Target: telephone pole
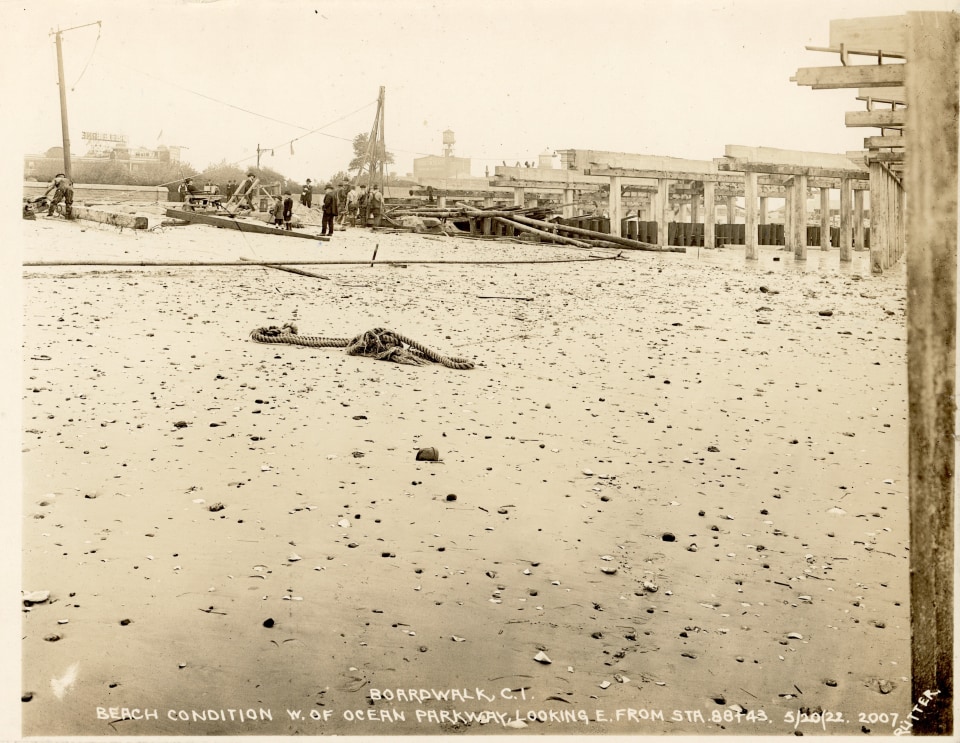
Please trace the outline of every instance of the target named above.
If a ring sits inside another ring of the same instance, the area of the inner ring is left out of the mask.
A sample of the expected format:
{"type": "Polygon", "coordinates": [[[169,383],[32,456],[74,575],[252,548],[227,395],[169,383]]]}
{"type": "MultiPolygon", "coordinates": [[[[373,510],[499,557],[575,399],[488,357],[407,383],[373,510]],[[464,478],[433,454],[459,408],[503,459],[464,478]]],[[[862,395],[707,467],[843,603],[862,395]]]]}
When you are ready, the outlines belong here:
{"type": "Polygon", "coordinates": [[[63,147],[63,162],[65,175],[72,180],[72,171],[68,119],[67,113],[66,90],[63,61],[62,46],[62,34],[67,31],[78,29],[93,25],[100,25],[101,21],[90,23],[50,33],[55,36],[58,70],[58,77],[63,147]]]}

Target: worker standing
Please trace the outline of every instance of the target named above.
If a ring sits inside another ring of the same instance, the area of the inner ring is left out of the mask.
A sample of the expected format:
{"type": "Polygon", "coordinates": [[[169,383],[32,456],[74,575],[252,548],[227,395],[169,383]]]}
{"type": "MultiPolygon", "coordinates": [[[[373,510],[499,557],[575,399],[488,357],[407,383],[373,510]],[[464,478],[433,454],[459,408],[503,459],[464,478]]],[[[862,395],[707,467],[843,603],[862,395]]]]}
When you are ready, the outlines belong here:
{"type": "Polygon", "coordinates": [[[337,214],[337,198],[332,186],[328,183],[325,187],[322,209],[322,224],[321,235],[327,235],[332,236],[334,229],[334,220],[337,214]]]}
{"type": "Polygon", "coordinates": [[[308,178],[301,192],[300,199],[300,203],[307,208],[312,208],[312,181],[308,178]]]}
{"type": "Polygon", "coordinates": [[[347,195],[347,212],[351,222],[351,226],[356,226],[359,197],[357,192],[353,185],[349,185],[349,189],[347,195]]]}
{"type": "Polygon", "coordinates": [[[379,190],[378,186],[374,185],[369,196],[370,204],[370,214],[373,219],[374,226],[379,227],[381,224],[381,215],[384,202],[382,193],[379,190]]]}
{"type": "Polygon", "coordinates": [[[358,196],[357,209],[357,213],[359,217],[361,227],[366,227],[367,223],[367,208],[368,194],[366,185],[360,185],[360,190],[358,196]]]}

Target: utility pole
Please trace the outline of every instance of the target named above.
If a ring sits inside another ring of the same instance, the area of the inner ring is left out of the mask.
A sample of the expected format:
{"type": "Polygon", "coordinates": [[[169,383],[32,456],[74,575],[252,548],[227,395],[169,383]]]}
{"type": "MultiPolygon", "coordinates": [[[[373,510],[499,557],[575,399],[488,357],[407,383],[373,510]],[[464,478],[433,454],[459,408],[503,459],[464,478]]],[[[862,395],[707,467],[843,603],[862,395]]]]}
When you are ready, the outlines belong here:
{"type": "Polygon", "coordinates": [[[63,162],[65,175],[72,180],[72,171],[66,97],[66,88],[63,63],[62,44],[62,34],[67,31],[78,29],[93,25],[100,25],[101,21],[90,23],[54,32],[50,35],[55,35],[58,69],[58,77],[63,147],[63,162]]]}

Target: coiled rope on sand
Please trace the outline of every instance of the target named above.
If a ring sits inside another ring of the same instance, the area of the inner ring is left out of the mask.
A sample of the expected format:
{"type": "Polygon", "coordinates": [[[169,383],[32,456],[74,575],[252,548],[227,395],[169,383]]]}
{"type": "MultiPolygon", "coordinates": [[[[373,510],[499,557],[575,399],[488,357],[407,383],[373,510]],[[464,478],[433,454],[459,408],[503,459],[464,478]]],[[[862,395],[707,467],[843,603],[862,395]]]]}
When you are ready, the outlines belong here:
{"type": "Polygon", "coordinates": [[[286,344],[322,348],[345,348],[348,355],[357,355],[414,365],[424,365],[431,361],[453,369],[466,370],[474,369],[474,363],[464,358],[444,356],[412,339],[385,328],[373,328],[353,338],[338,338],[303,335],[298,334],[297,327],[290,322],[280,327],[275,326],[263,327],[253,330],[250,335],[251,339],[260,343],[286,344]]]}

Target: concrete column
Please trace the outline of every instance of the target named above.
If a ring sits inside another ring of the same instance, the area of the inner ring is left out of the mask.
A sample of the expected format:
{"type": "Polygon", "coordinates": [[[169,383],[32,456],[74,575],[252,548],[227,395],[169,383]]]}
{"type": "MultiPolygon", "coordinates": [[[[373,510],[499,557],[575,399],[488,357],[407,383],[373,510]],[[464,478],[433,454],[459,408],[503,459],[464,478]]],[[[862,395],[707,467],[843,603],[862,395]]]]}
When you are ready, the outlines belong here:
{"type": "Polygon", "coordinates": [[[745,259],[757,260],[759,256],[758,248],[757,211],[757,173],[747,171],[744,175],[745,195],[745,259]]]}
{"type": "MultiPolygon", "coordinates": [[[[909,453],[909,553],[911,645],[911,699],[920,699],[913,735],[945,738],[955,732],[954,716],[955,590],[956,451],[957,293],[958,208],[958,143],[960,139],[957,112],[960,107],[960,16],[946,12],[911,12],[907,14],[906,51],[910,63],[906,75],[907,123],[909,158],[903,181],[910,203],[906,213],[911,252],[907,255],[906,296],[909,453]]],[[[894,181],[896,209],[900,210],[902,188],[894,181]]]]}
{"type": "Polygon", "coordinates": [[[495,198],[487,196],[489,197],[484,197],[483,202],[483,206],[486,208],[492,207],[494,204],[494,199],[495,198]]]}
{"type": "Polygon", "coordinates": [[[565,218],[571,218],[575,216],[576,189],[565,188],[562,197],[563,201],[562,214],[565,218]]]}
{"type": "Polygon", "coordinates": [[[806,260],[807,254],[806,234],[807,222],[807,175],[795,175],[794,180],[794,188],[793,219],[792,226],[794,233],[794,257],[798,260],[806,260]]]}
{"type": "Polygon", "coordinates": [[[715,226],[715,195],[716,183],[712,181],[704,181],[704,212],[703,216],[704,224],[704,248],[714,248],[716,243],[715,226]]]}
{"type": "Polygon", "coordinates": [[[887,176],[880,163],[872,163],[869,165],[870,171],[870,188],[871,198],[870,213],[871,243],[870,252],[871,274],[883,274],[884,255],[889,237],[887,208],[888,202],[886,184],[887,176]]]}
{"type": "Polygon", "coordinates": [[[790,179],[786,185],[786,192],[784,198],[784,249],[791,252],[795,247],[794,242],[793,223],[794,211],[793,207],[794,201],[794,180],[790,179]]]}
{"type": "Polygon", "coordinates": [[[854,193],[854,215],[853,222],[855,247],[857,251],[865,250],[864,201],[864,191],[858,188],[854,193]]]}
{"type": "Polygon", "coordinates": [[[768,197],[762,195],[759,199],[760,202],[758,219],[759,224],[764,225],[768,224],[768,197]]]}
{"type": "Polygon", "coordinates": [[[848,178],[841,179],[840,194],[840,258],[841,262],[848,262],[852,260],[852,216],[851,212],[852,202],[851,180],[848,178]]]}
{"type": "Polygon", "coordinates": [[[446,206],[446,197],[444,196],[439,196],[438,199],[438,207],[442,209],[447,207],[446,206]]]}
{"type": "Polygon", "coordinates": [[[525,207],[525,191],[523,187],[514,187],[514,205],[516,206],[525,207]]]}
{"type": "Polygon", "coordinates": [[[898,187],[896,191],[897,199],[897,204],[896,206],[898,218],[898,258],[904,253],[906,244],[906,189],[898,187]]]}
{"type": "Polygon", "coordinates": [[[668,241],[668,226],[671,215],[669,192],[670,181],[666,179],[658,179],[657,210],[656,217],[658,224],[657,245],[662,247],[667,245],[668,241]]]}
{"type": "Polygon", "coordinates": [[[621,236],[622,205],[621,196],[621,176],[610,176],[609,206],[610,234],[616,236],[621,236]]]}
{"type": "Polygon", "coordinates": [[[735,224],[736,218],[736,196],[726,196],[727,224],[735,224]]]}
{"type": "Polygon", "coordinates": [[[830,230],[831,223],[830,220],[830,188],[820,188],[820,214],[821,212],[820,227],[821,231],[820,238],[820,247],[822,251],[828,251],[831,249],[830,230]]]}

